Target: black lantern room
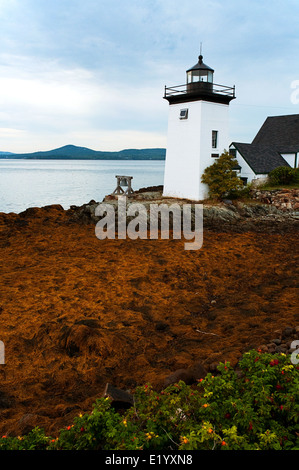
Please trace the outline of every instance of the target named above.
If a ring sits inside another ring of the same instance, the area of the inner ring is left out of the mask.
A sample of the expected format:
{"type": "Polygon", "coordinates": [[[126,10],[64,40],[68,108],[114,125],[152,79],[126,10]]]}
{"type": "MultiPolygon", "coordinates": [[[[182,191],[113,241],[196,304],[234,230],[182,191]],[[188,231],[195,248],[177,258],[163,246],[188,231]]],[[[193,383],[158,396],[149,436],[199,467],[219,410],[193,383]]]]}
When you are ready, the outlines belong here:
{"type": "Polygon", "coordinates": [[[213,83],[214,74],[214,70],[203,62],[203,56],[200,54],[198,58],[198,63],[186,71],[187,79],[185,84],[176,86],[166,87],[165,85],[165,92],[164,97],[170,104],[201,100],[226,104],[229,104],[230,101],[235,98],[235,87],[230,87],[223,85],[213,83]]]}
{"type": "Polygon", "coordinates": [[[213,78],[214,70],[205,64],[203,62],[203,57],[201,54],[198,59],[198,63],[191,68],[186,71],[187,77],[187,91],[189,92],[203,90],[201,91],[213,92],[213,78]]]}

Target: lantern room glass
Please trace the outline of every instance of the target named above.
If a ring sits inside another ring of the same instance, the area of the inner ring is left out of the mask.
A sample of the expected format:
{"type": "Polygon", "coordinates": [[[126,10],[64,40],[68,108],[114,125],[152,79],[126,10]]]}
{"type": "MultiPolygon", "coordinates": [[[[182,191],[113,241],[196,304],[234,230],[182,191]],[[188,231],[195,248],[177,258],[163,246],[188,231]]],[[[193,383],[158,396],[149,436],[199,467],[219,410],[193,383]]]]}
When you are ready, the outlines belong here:
{"type": "Polygon", "coordinates": [[[195,69],[187,72],[187,83],[204,82],[213,83],[213,72],[209,70],[197,69],[198,70],[195,69]]]}

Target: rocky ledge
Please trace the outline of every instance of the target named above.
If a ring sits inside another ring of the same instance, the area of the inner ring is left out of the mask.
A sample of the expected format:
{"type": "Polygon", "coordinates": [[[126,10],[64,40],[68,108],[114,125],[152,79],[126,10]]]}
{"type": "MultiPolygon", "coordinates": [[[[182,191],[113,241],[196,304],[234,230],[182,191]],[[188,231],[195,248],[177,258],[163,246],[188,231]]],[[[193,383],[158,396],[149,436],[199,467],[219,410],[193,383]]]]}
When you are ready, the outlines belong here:
{"type": "MultiPolygon", "coordinates": [[[[217,230],[221,229],[222,232],[232,231],[240,233],[248,231],[262,232],[266,230],[272,233],[280,233],[298,228],[299,224],[299,210],[295,210],[296,204],[286,210],[282,204],[291,204],[291,202],[278,204],[277,201],[278,196],[273,199],[273,203],[263,195],[260,201],[258,191],[255,197],[252,201],[242,202],[238,200],[225,200],[219,203],[206,201],[203,202],[203,217],[204,229],[217,230]]],[[[127,198],[127,205],[134,203],[142,203],[148,211],[148,225],[149,223],[149,208],[151,204],[178,204],[182,206],[184,204],[191,204],[192,221],[194,222],[194,207],[198,202],[184,199],[168,198],[162,196],[162,188],[143,188],[134,194],[133,197],[127,198]]],[[[95,213],[97,207],[100,203],[93,200],[81,206],[71,206],[68,212],[70,222],[87,224],[91,223],[96,224],[100,219],[95,213]]],[[[103,202],[113,205],[116,216],[118,212],[118,201],[116,197],[110,195],[105,197],[103,202]]],[[[297,190],[291,190],[293,195],[297,190]]],[[[281,194],[278,199],[281,200],[281,194]]]]}
{"type": "Polygon", "coordinates": [[[266,204],[270,204],[279,210],[283,212],[292,211],[299,211],[299,189],[289,189],[285,189],[267,190],[254,190],[251,195],[254,199],[266,204]]]}
{"type": "Polygon", "coordinates": [[[262,352],[271,353],[278,353],[291,354],[298,349],[299,344],[298,340],[299,334],[299,326],[293,327],[288,326],[283,329],[275,331],[276,337],[271,340],[266,344],[260,345],[257,349],[262,352]]]}

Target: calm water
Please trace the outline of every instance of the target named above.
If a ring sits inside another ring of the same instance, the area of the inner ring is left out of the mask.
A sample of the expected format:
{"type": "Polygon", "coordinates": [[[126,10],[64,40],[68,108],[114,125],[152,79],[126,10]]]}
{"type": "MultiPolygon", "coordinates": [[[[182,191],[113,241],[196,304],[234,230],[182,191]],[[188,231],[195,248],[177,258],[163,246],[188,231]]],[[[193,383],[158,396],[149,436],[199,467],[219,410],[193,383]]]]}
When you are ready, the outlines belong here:
{"type": "Polygon", "coordinates": [[[28,160],[0,159],[0,212],[13,212],[18,213],[30,207],[40,207],[52,204],[61,204],[66,210],[72,205],[82,205],[93,199],[101,203],[104,196],[113,192],[116,187],[116,174],[133,176],[132,185],[133,189],[163,184],[164,170],[165,161],[104,161],[78,160],[74,161],[62,160],[28,160]]]}

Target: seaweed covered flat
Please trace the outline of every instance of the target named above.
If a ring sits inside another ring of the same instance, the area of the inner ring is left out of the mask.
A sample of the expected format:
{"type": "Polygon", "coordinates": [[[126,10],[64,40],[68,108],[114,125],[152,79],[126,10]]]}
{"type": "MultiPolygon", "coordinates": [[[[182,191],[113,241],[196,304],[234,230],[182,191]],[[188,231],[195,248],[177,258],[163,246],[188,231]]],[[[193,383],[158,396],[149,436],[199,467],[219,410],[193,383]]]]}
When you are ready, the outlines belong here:
{"type": "Polygon", "coordinates": [[[286,231],[267,232],[265,222],[262,230],[222,231],[222,226],[205,231],[203,247],[196,251],[184,251],[183,240],[100,240],[96,238],[93,223],[75,223],[72,211],[65,211],[59,206],[29,209],[22,214],[0,214],[1,281],[0,286],[0,338],[5,346],[5,364],[0,366],[0,434],[22,435],[38,425],[53,434],[66,425],[80,412],[88,411],[109,383],[125,390],[133,390],[136,386],[149,382],[156,386],[177,369],[190,367],[199,361],[209,371],[219,362],[229,361],[233,366],[245,351],[266,343],[285,327],[298,325],[298,231],[295,226],[286,231]]]}

